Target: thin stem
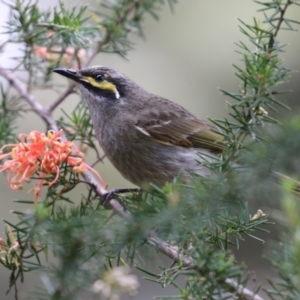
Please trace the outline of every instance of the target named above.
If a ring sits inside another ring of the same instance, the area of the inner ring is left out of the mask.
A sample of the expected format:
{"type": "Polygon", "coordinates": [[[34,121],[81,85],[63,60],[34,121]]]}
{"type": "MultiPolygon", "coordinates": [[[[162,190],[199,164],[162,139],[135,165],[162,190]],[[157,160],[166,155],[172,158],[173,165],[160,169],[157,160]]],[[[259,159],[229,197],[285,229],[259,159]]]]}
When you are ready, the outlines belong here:
{"type": "Polygon", "coordinates": [[[67,97],[73,93],[75,93],[75,89],[76,85],[74,84],[70,84],[68,88],[62,93],[59,96],[52,104],[48,106],[49,111],[53,112],[67,97]]]}
{"type": "Polygon", "coordinates": [[[93,163],[91,165],[92,168],[97,164],[100,162],[103,162],[103,159],[107,156],[104,155],[100,157],[99,153],[98,153],[96,161],[93,163]]]}
{"type": "Polygon", "coordinates": [[[274,33],[273,36],[275,37],[277,36],[280,29],[281,25],[284,20],[284,16],[289,5],[293,4],[293,0],[287,0],[286,4],[285,4],[284,8],[280,9],[280,17],[274,33]]]}

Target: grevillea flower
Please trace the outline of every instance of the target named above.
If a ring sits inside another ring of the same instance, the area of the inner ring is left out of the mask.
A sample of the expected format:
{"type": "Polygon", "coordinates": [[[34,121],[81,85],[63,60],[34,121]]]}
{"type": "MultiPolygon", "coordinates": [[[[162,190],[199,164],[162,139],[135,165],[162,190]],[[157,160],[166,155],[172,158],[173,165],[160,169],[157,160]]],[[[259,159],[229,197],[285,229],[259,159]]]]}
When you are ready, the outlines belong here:
{"type": "Polygon", "coordinates": [[[36,173],[38,177],[38,181],[34,189],[35,201],[36,202],[40,196],[42,187],[44,183],[48,183],[50,187],[58,180],[62,164],[72,167],[73,171],[77,173],[83,173],[88,169],[95,173],[103,186],[106,186],[100,175],[92,168],[84,162],[84,156],[82,152],[80,152],[74,143],[70,141],[62,141],[61,136],[62,130],[55,132],[52,129],[45,134],[37,131],[33,131],[28,134],[20,134],[19,137],[20,142],[17,144],[8,144],[3,146],[0,150],[0,160],[6,159],[3,165],[0,165],[0,172],[6,171],[8,172],[7,179],[12,189],[17,190],[22,189],[24,183],[30,181],[31,177],[36,173]],[[52,181],[47,180],[47,175],[55,175],[52,181]],[[10,152],[1,155],[6,148],[12,148],[10,152]]]}

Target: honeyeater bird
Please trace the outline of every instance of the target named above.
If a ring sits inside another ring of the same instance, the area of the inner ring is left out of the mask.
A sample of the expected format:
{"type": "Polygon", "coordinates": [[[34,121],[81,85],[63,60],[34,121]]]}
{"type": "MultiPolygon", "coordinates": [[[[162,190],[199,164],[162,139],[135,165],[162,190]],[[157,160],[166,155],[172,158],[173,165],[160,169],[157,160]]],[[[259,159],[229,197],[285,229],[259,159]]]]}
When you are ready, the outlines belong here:
{"type": "Polygon", "coordinates": [[[213,131],[210,124],[197,118],[183,107],[169,100],[146,91],[125,75],[111,68],[100,66],[94,66],[79,70],[60,68],[52,70],[76,82],[83,97],[87,103],[92,120],[96,136],[105,154],[120,173],[131,182],[140,187],[146,187],[151,183],[160,186],[171,181],[180,174],[183,178],[187,178],[191,172],[197,173],[205,176],[209,174],[209,170],[201,165],[199,151],[211,154],[217,154],[227,147],[222,141],[222,136],[213,131]]]}
{"type": "Polygon", "coordinates": [[[125,75],[109,67],[95,66],[77,70],[59,68],[52,70],[76,82],[83,97],[87,103],[92,120],[96,136],[105,154],[120,173],[131,182],[139,187],[146,188],[152,183],[161,187],[167,182],[171,182],[178,174],[184,179],[188,178],[192,172],[204,176],[209,176],[210,172],[201,162],[199,151],[212,157],[222,152],[226,147],[223,137],[214,131],[214,127],[205,121],[199,119],[183,107],[165,98],[149,93],[125,75]]]}

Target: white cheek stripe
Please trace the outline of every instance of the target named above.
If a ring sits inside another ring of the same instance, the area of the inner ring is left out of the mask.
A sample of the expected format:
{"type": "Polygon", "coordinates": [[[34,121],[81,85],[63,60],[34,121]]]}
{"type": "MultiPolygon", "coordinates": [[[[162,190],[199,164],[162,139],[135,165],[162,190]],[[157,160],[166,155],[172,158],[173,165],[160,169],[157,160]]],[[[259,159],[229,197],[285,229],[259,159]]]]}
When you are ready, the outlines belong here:
{"type": "Polygon", "coordinates": [[[115,89],[115,95],[118,100],[120,97],[120,95],[117,89],[115,89]]]}

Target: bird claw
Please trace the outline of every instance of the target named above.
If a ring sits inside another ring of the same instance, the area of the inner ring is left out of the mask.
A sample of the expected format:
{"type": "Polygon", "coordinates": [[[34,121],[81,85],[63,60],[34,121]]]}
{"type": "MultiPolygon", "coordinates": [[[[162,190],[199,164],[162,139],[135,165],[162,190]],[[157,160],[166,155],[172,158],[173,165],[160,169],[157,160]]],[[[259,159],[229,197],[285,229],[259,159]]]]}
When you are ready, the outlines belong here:
{"type": "Polygon", "coordinates": [[[114,198],[119,194],[129,193],[138,192],[141,190],[137,188],[131,188],[133,189],[127,188],[121,188],[119,189],[113,189],[109,191],[108,191],[102,195],[101,204],[101,205],[105,207],[109,205],[109,201],[114,198]]]}

